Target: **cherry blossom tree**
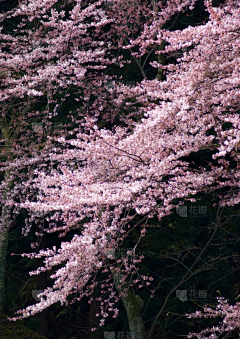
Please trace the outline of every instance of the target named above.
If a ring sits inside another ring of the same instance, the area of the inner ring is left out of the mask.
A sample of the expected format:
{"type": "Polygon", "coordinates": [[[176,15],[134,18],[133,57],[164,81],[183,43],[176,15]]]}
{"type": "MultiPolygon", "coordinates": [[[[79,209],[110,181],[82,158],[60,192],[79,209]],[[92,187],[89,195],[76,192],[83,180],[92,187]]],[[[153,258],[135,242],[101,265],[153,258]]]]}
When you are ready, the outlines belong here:
{"type": "MultiPolygon", "coordinates": [[[[40,294],[41,302],[18,312],[22,318],[34,315],[58,301],[68,304],[70,295],[72,300],[80,300],[85,295],[90,297],[97,283],[96,278],[98,272],[110,273],[102,287],[102,294],[107,293],[108,298],[101,298],[101,326],[111,311],[116,318],[118,310],[114,305],[120,297],[125,300],[126,308],[130,298],[128,286],[129,281],[141,287],[145,284],[153,297],[152,277],[137,275],[137,264],[144,259],[136,255],[138,245],[146,233],[146,225],[152,217],[160,219],[171,214],[173,209],[187,200],[194,201],[197,192],[219,192],[219,206],[231,206],[239,204],[239,142],[240,138],[239,97],[239,42],[240,7],[235,1],[227,1],[223,6],[213,7],[211,1],[204,1],[209,17],[208,23],[178,31],[172,31],[161,28],[171,15],[194,5],[195,1],[176,1],[168,1],[167,7],[159,3],[160,10],[153,12],[153,22],[146,24],[138,38],[124,39],[124,48],[129,49],[139,45],[139,53],[131,53],[136,59],[145,54],[147,49],[154,44],[165,48],[156,48],[156,55],[177,54],[176,62],[164,65],[153,61],[152,66],[166,73],[166,81],[147,80],[142,72],[144,81],[132,88],[121,86],[122,93],[137,98],[144,108],[145,116],[130,129],[126,126],[117,126],[111,129],[100,128],[97,121],[99,110],[94,114],[86,116],[74,140],[64,136],[55,140],[56,150],[47,154],[56,167],[50,169],[35,169],[33,178],[23,185],[28,193],[26,201],[18,206],[28,209],[30,213],[44,213],[49,226],[44,231],[49,232],[60,232],[62,236],[72,229],[80,230],[81,234],[76,233],[71,242],[62,242],[61,247],[43,250],[38,253],[22,254],[31,258],[44,258],[44,266],[30,274],[36,274],[53,269],[56,265],[65,265],[53,273],[54,285],[40,294]],[[133,255],[114,261],[110,251],[119,247],[134,228],[141,228],[140,237],[132,250],[133,255]],[[203,150],[209,150],[212,154],[212,162],[199,165],[191,163],[191,155],[203,150]],[[38,190],[37,202],[32,200],[32,190],[38,190]],[[220,195],[224,188],[227,193],[220,195]]],[[[12,90],[16,96],[20,87],[23,94],[42,95],[38,84],[48,83],[49,73],[53,78],[54,85],[49,86],[47,91],[51,99],[56,94],[57,86],[66,86],[61,82],[60,71],[68,80],[69,59],[61,62],[59,66],[33,70],[31,76],[12,80],[13,88],[5,81],[6,90],[2,99],[7,100],[12,90]]],[[[72,72],[79,71],[75,78],[69,77],[69,81],[81,87],[87,67],[77,64],[73,54],[72,72]]],[[[30,16],[37,13],[46,14],[39,1],[23,8],[30,16]]],[[[98,2],[83,10],[84,20],[89,12],[106,22],[102,9],[93,13],[97,9],[98,2]]],[[[108,64],[102,57],[101,44],[98,40],[91,56],[95,62],[108,64]]],[[[53,11],[51,21],[54,28],[57,18],[64,29],[69,23],[58,18],[65,14],[53,11]]],[[[139,335],[139,339],[145,336],[138,320],[132,327],[139,335]]],[[[32,157],[28,162],[37,163],[40,159],[32,157]]],[[[14,200],[8,199],[9,206],[17,204],[14,200]]],[[[115,100],[117,104],[123,102],[121,97],[115,100]]],[[[77,10],[70,15],[80,15],[77,10]]],[[[35,62],[33,54],[30,61],[35,62]]]]}
{"type": "MultiPolygon", "coordinates": [[[[124,3],[124,10],[121,2],[117,1],[110,7],[103,1],[94,1],[90,4],[82,1],[70,1],[67,5],[66,1],[22,1],[17,8],[1,14],[1,21],[17,18],[21,21],[17,28],[8,34],[2,26],[0,59],[1,79],[1,89],[0,93],[1,101],[1,156],[4,161],[4,165],[1,169],[4,179],[1,183],[1,231],[0,254],[1,259],[0,294],[0,307],[3,308],[4,280],[4,272],[6,253],[8,241],[8,231],[20,210],[15,203],[13,210],[4,203],[10,199],[24,200],[27,193],[23,183],[26,178],[33,178],[34,165],[28,156],[37,156],[38,169],[46,159],[52,144],[46,141],[46,135],[53,134],[51,127],[53,118],[57,116],[64,102],[70,99],[80,103],[77,109],[77,119],[72,117],[73,112],[69,111],[71,130],[74,123],[87,114],[105,120],[113,122],[116,117],[129,125],[129,121],[122,113],[122,108],[128,95],[126,87],[116,86],[113,90],[106,85],[113,79],[104,72],[109,65],[116,64],[122,67],[125,61],[111,55],[111,50],[118,49],[129,43],[129,39],[137,30],[142,29],[144,22],[152,22],[151,9],[141,5],[141,16],[139,3],[135,2],[124,3]],[[106,33],[103,29],[111,23],[111,31],[106,33]],[[125,15],[127,11],[132,14],[126,19],[125,15]],[[12,160],[21,158],[21,162],[12,160]],[[134,15],[137,8],[138,16],[134,15]],[[7,166],[14,161],[14,165],[7,166]],[[143,16],[145,21],[140,21],[143,16]]],[[[35,234],[41,237],[43,227],[40,214],[34,212],[26,223],[24,234],[27,235],[30,229],[27,225],[36,223],[40,230],[35,234]]],[[[134,58],[141,73],[145,78],[144,67],[138,59],[134,58]]],[[[128,109],[133,105],[128,102],[128,109]]],[[[36,193],[31,192],[32,199],[36,193]]]]}

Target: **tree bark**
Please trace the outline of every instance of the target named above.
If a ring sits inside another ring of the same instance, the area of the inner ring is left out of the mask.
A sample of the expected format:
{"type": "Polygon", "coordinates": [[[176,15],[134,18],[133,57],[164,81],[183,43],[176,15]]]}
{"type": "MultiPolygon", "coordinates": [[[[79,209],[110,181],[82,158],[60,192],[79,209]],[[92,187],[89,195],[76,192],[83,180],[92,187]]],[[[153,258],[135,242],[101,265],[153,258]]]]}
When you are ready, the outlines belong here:
{"type": "MultiPolygon", "coordinates": [[[[129,326],[129,329],[131,333],[131,339],[147,339],[146,335],[145,328],[142,318],[142,310],[144,302],[143,301],[139,295],[134,295],[129,289],[127,297],[121,297],[122,300],[127,313],[128,322],[129,326]]],[[[115,285],[115,286],[119,293],[123,292],[122,291],[118,286],[122,284],[118,281],[120,281],[121,277],[120,273],[116,273],[112,271],[114,277],[115,285]]]]}

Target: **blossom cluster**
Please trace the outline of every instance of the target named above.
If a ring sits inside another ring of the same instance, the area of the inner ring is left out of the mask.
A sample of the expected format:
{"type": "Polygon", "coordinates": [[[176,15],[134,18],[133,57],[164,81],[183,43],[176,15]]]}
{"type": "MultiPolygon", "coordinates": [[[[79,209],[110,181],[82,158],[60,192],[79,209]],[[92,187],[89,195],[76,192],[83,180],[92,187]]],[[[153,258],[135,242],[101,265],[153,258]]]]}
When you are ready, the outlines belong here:
{"type": "MultiPolygon", "coordinates": [[[[240,200],[239,162],[240,130],[239,104],[240,84],[239,68],[240,64],[240,6],[230,0],[224,6],[213,7],[211,1],[204,2],[209,15],[208,23],[178,31],[172,31],[160,28],[173,14],[194,6],[196,0],[170,0],[167,6],[161,8],[157,16],[153,13],[151,24],[146,24],[138,39],[132,40],[129,46],[123,40],[118,44],[127,49],[137,45],[142,54],[150,44],[160,45],[165,41],[165,48],[156,52],[164,54],[178,52],[179,58],[173,63],[162,65],[157,62],[152,63],[153,67],[164,69],[167,79],[163,81],[145,79],[139,84],[130,88],[123,86],[121,94],[115,101],[116,107],[124,102],[125,95],[130,95],[143,105],[145,114],[140,121],[131,124],[135,127],[116,126],[112,129],[100,128],[96,117],[103,108],[98,101],[93,106],[98,112],[94,117],[87,114],[74,140],[63,136],[55,141],[62,146],[58,152],[49,152],[48,157],[59,165],[52,170],[36,169],[32,178],[22,185],[29,189],[33,188],[38,190],[37,202],[30,194],[18,207],[28,209],[30,213],[42,212],[49,224],[46,232],[60,232],[64,235],[75,227],[81,228],[81,235],[75,235],[70,242],[63,242],[60,249],[47,250],[31,256],[45,257],[43,270],[49,270],[58,264],[66,263],[51,276],[55,281],[53,287],[42,292],[40,303],[28,307],[19,313],[24,317],[35,314],[57,301],[68,303],[67,296],[76,292],[78,301],[84,295],[89,296],[95,285],[94,279],[97,271],[102,270],[112,274],[104,288],[108,287],[109,299],[101,302],[102,325],[108,313],[105,309],[113,310],[113,304],[118,300],[114,290],[117,281],[121,284],[116,287],[122,297],[126,295],[131,275],[138,274],[136,264],[144,258],[123,258],[113,264],[107,255],[106,248],[119,248],[131,228],[136,227],[134,216],[142,216],[137,225],[142,229],[139,239],[146,233],[146,220],[156,217],[160,220],[185,201],[193,199],[197,192],[210,192],[230,187],[229,193],[219,197],[220,206],[237,205],[240,200]],[[191,166],[190,155],[202,150],[211,150],[212,162],[197,167],[191,166]],[[237,164],[231,167],[229,158],[237,164]]],[[[89,68],[104,69],[108,63],[101,39],[89,47],[90,36],[86,35],[86,49],[79,51],[76,44],[71,45],[71,57],[67,58],[62,51],[68,49],[69,31],[76,39],[81,29],[86,34],[87,27],[82,25],[83,18],[91,14],[99,19],[94,28],[111,21],[101,9],[97,10],[97,2],[81,11],[80,0],[67,21],[60,18],[65,14],[52,10],[43,27],[57,27],[45,36],[43,46],[51,41],[55,47],[45,56],[43,47],[38,47],[26,55],[12,57],[4,66],[12,65],[12,71],[17,71],[21,63],[21,70],[27,71],[27,65],[36,62],[36,58],[51,59],[62,53],[57,64],[42,68],[30,69],[31,76],[15,80],[16,87],[9,86],[10,80],[3,80],[8,89],[4,94],[2,101],[13,91],[17,95],[27,93],[34,95],[41,94],[28,88],[51,79],[57,85],[50,90],[71,85],[81,87],[89,68]],[[100,64],[92,67],[92,61],[100,64]]],[[[37,14],[41,0],[28,2],[35,5],[21,8],[33,17],[37,14]]],[[[224,327],[219,327],[220,331],[238,327],[239,323],[226,315],[224,327]]],[[[140,276],[132,282],[147,286],[144,278],[140,276]]],[[[46,15],[46,9],[42,9],[41,15],[46,15]]],[[[129,40],[129,31],[124,38],[129,40]]],[[[150,12],[145,9],[147,19],[150,12]]],[[[238,309],[237,305],[234,310],[235,315],[238,309]]],[[[53,1],[48,3],[51,8],[53,1]]],[[[85,86],[86,98],[88,93],[85,86]]],[[[33,157],[31,161],[38,161],[33,157]]]]}

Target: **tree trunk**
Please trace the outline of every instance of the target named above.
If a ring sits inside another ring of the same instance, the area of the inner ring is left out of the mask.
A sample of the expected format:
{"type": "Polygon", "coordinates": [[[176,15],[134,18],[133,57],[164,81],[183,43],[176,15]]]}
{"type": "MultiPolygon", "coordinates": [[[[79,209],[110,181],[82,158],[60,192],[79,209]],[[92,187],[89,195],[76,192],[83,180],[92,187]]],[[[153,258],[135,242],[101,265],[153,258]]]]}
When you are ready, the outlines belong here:
{"type": "MultiPolygon", "coordinates": [[[[142,310],[144,302],[143,301],[140,296],[136,295],[134,295],[129,289],[127,297],[121,297],[127,313],[128,322],[129,326],[129,329],[131,333],[131,339],[146,339],[146,335],[145,328],[142,318],[142,310]]],[[[117,287],[122,284],[120,283],[119,282],[121,278],[120,272],[116,274],[116,273],[112,271],[114,277],[115,285],[115,286],[119,293],[122,293],[121,288],[117,287]]]]}

